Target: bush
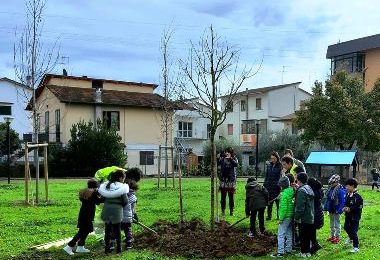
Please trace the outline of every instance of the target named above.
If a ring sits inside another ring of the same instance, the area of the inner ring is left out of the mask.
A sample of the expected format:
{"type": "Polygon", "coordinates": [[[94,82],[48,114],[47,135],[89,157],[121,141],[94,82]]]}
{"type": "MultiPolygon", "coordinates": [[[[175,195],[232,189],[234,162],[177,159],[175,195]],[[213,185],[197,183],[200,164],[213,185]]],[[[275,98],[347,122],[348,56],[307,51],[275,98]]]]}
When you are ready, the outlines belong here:
{"type": "Polygon", "coordinates": [[[71,138],[66,147],[59,145],[54,145],[49,148],[49,160],[54,177],[71,176],[93,176],[98,169],[114,165],[124,167],[126,163],[127,156],[124,152],[124,145],[121,141],[121,137],[117,133],[115,129],[108,129],[100,123],[98,123],[98,127],[91,122],[88,123],[80,122],[72,126],[71,133],[71,138]]]}

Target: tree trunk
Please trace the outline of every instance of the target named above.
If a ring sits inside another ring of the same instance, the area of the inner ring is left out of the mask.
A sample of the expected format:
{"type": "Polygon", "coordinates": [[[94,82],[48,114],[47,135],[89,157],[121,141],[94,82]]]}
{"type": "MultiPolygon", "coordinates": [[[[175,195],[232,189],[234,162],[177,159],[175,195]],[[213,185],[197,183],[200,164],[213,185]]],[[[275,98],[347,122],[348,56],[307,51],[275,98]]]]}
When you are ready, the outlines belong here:
{"type": "Polygon", "coordinates": [[[210,140],[211,150],[211,196],[210,200],[211,204],[210,221],[211,228],[212,230],[214,229],[215,219],[215,179],[217,171],[216,154],[216,149],[214,140],[214,136],[211,136],[210,140]]]}

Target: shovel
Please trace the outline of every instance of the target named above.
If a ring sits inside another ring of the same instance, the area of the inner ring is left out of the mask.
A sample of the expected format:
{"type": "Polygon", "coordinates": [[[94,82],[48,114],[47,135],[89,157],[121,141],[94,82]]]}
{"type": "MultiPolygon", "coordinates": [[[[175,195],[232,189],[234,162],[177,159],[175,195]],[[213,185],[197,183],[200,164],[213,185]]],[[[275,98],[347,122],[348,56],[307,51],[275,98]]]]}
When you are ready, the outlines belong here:
{"type": "Polygon", "coordinates": [[[247,216],[245,217],[230,225],[229,228],[231,228],[236,225],[243,221],[244,220],[248,218],[247,216]]]}
{"type": "Polygon", "coordinates": [[[143,224],[135,219],[133,219],[134,223],[135,223],[147,230],[157,235],[159,234],[154,230],[143,224]]]}

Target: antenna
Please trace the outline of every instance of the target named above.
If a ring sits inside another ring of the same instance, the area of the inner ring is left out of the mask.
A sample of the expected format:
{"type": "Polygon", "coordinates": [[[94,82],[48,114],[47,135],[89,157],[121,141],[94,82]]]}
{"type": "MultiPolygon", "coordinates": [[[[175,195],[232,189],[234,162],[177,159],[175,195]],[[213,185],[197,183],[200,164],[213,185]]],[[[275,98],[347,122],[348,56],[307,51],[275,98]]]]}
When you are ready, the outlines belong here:
{"type": "Polygon", "coordinates": [[[282,70],[278,72],[281,72],[282,73],[282,77],[281,84],[284,84],[284,73],[286,72],[288,72],[284,69],[291,66],[287,66],[283,65],[282,68],[282,70]]]}

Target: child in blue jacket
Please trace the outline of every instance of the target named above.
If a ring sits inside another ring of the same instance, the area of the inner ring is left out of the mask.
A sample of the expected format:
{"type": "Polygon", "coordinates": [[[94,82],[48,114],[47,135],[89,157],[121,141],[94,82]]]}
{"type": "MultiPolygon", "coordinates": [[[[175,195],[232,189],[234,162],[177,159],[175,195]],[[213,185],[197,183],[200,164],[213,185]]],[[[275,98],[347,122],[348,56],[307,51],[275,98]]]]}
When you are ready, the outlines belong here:
{"type": "Polygon", "coordinates": [[[340,179],[340,175],[335,174],[328,180],[329,187],[326,198],[326,202],[324,206],[324,211],[329,213],[330,221],[330,225],[331,235],[328,241],[335,244],[339,243],[340,239],[341,228],[340,221],[340,216],[343,212],[343,208],[345,204],[345,196],[346,192],[344,187],[339,183],[340,179]]]}
{"type": "Polygon", "coordinates": [[[359,242],[357,233],[359,226],[359,222],[361,217],[363,205],[363,200],[361,196],[357,191],[358,183],[356,179],[352,178],[346,181],[346,185],[347,193],[346,197],[345,206],[343,210],[345,213],[345,221],[344,228],[350,238],[345,242],[349,244],[352,240],[353,245],[353,249],[349,252],[355,253],[359,252],[359,242]]]}

